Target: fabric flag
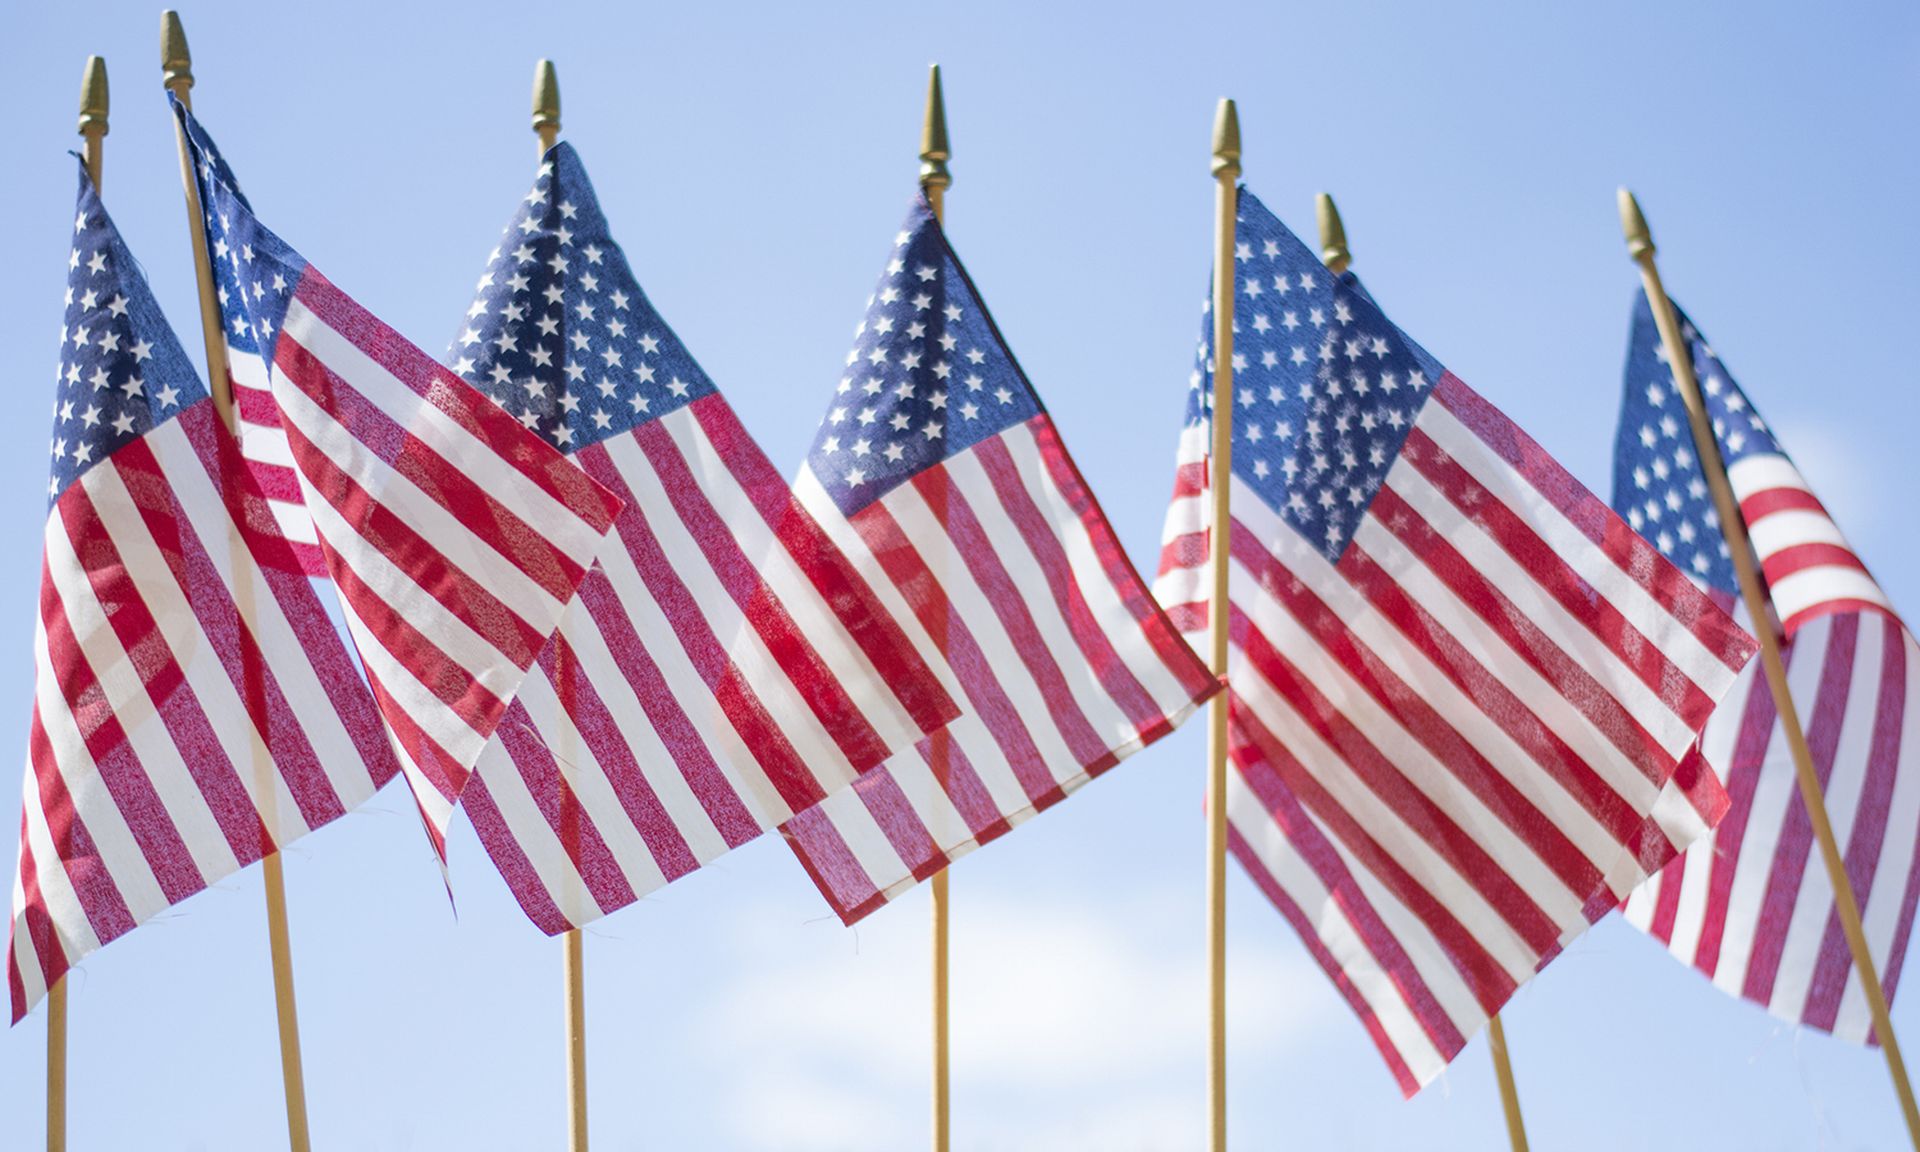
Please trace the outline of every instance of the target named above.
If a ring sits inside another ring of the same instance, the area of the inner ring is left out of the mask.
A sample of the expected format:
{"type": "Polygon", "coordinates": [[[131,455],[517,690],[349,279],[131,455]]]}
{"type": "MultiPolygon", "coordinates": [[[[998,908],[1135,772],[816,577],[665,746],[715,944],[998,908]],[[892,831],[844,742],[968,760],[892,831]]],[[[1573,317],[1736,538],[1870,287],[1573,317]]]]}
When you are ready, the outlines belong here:
{"type": "Polygon", "coordinates": [[[448,361],[503,411],[550,441],[625,502],[609,541],[483,758],[464,802],[482,841],[526,913],[549,934],[573,928],[618,909],[803,810],[951,718],[958,711],[903,633],[794,496],[711,381],[645,297],[611,232],[576,151],[564,142],[550,150],[489,263],[448,361]]]}
{"type": "Polygon", "coordinates": [[[499,408],[352,300],[263,225],[220,174],[227,170],[200,124],[175,101],[175,110],[190,135],[214,257],[230,271],[222,310],[228,330],[255,343],[305,508],[372,691],[443,865],[447,823],[484,745],[581,582],[621,502],[499,408]]]}
{"type": "MultiPolygon", "coordinates": [[[[1901,972],[1920,889],[1920,753],[1904,735],[1906,717],[1920,713],[1920,655],[1913,639],[1775,438],[1697,330],[1682,316],[1683,329],[1734,493],[1761,566],[1774,617],[1764,623],[1785,637],[1789,680],[1880,976],[1890,1002],[1901,972]]],[[[1634,893],[1626,916],[1725,991],[1764,1005],[1773,1015],[1857,1042],[1870,1041],[1871,1017],[1834,908],[1832,889],[1799,794],[1795,766],[1757,660],[1714,711],[1699,745],[1726,783],[1732,810],[1713,833],[1634,893]]],[[[1723,604],[1736,605],[1737,581],[1659,334],[1643,293],[1633,320],[1615,465],[1614,507],[1723,604]]]]}
{"type": "Polygon", "coordinates": [[[991,841],[1169,731],[1218,688],[1214,679],[1153,602],[924,200],[911,210],[848,357],[847,368],[795,487],[800,498],[875,587],[966,710],[954,724],[782,826],[784,834],[841,919],[852,923],[984,842],[991,841]]]}
{"type": "MultiPolygon", "coordinates": [[[[1296,930],[1366,1026],[1405,1094],[1427,1084],[1530,975],[1717,819],[1726,797],[1688,749],[1754,647],[1733,621],[1507,419],[1391,324],[1352,277],[1335,278],[1256,198],[1239,192],[1230,591],[1230,848],[1296,930]]],[[[1173,617],[1194,638],[1207,632],[1210,502],[1208,460],[1211,366],[1203,335],[1156,590],[1173,617]]]]}
{"type": "Polygon", "coordinates": [[[273,530],[267,505],[82,167],[54,412],[41,589],[35,631],[36,681],[8,957],[8,984],[16,1022],[85,954],[366,800],[398,770],[375,705],[285,538],[273,530]]]}

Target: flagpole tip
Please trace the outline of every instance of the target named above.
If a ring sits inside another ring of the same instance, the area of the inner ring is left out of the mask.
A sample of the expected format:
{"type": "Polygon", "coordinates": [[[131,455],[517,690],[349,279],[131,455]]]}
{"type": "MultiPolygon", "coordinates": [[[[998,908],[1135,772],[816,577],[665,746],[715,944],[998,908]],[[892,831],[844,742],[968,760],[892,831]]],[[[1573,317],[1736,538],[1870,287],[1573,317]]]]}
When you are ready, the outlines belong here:
{"type": "Polygon", "coordinates": [[[185,101],[187,92],[194,84],[191,55],[183,25],[177,10],[168,9],[163,11],[161,19],[161,61],[163,72],[163,86],[185,101]]]}
{"type": "Polygon", "coordinates": [[[1617,192],[1618,205],[1623,231],[1631,258],[1638,260],[1652,257],[1656,250],[1647,221],[1633,193],[1622,185],[1617,192]]]}
{"type": "Polygon", "coordinates": [[[553,146],[561,127],[560,115],[561,107],[556,68],[551,59],[542,58],[537,63],[532,92],[532,128],[539,136],[543,153],[553,146]]]}
{"type": "Polygon", "coordinates": [[[108,77],[105,61],[100,55],[89,56],[84,73],[80,100],[77,131],[81,136],[90,138],[107,135],[110,103],[108,77]]]}
{"type": "Polygon", "coordinates": [[[1216,178],[1236,179],[1241,173],[1240,162],[1241,150],[1240,131],[1235,102],[1229,98],[1223,98],[1218,105],[1213,131],[1212,150],[1213,160],[1212,171],[1216,178]]]}
{"type": "Polygon", "coordinates": [[[952,178],[946,162],[952,157],[945,115],[940,66],[935,62],[930,67],[921,145],[919,157],[922,162],[919,180],[922,187],[931,190],[943,190],[952,184],[952,178]]]}
{"type": "Polygon", "coordinates": [[[1316,196],[1316,212],[1323,262],[1336,276],[1346,271],[1352,259],[1340,213],[1331,195],[1323,192],[1316,196]]]}

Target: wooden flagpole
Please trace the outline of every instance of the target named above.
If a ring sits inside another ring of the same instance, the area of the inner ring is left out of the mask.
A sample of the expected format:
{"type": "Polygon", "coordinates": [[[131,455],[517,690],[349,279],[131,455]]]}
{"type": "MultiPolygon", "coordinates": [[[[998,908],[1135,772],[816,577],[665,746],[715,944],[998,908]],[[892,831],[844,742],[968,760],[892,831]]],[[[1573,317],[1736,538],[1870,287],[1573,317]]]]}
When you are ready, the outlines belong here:
{"type": "MultiPolygon", "coordinates": [[[[1218,104],[1213,133],[1211,170],[1216,182],[1215,241],[1213,295],[1213,376],[1209,476],[1212,505],[1210,552],[1212,584],[1209,602],[1210,665],[1216,676],[1226,676],[1229,662],[1228,598],[1237,197],[1241,147],[1236,105],[1230,98],[1218,104]]],[[[1228,692],[1216,695],[1209,706],[1208,731],[1206,910],[1209,1005],[1208,1070],[1209,1149],[1224,1152],[1226,1145],[1226,957],[1225,953],[1227,816],[1228,692]]]]}
{"type": "MultiPolygon", "coordinates": [[[[949,876],[945,868],[931,877],[932,1027],[932,1145],[934,1152],[950,1152],[951,1138],[949,979],[949,876]]],[[[921,166],[919,182],[935,218],[944,226],[944,191],[953,182],[947,164],[951,154],[945,116],[939,65],[930,66],[920,154],[921,166]]],[[[946,782],[951,735],[943,728],[931,737],[931,764],[937,779],[946,782]]],[[[944,654],[946,639],[943,626],[936,640],[944,654]]]]}
{"type": "MultiPolygon", "coordinates": [[[[48,989],[46,1025],[46,1145],[48,1152],[65,1152],[67,1141],[68,986],[65,974],[48,989]]],[[[90,55],[84,70],[77,129],[84,140],[84,163],[97,195],[103,195],[103,139],[109,130],[109,82],[104,58],[90,55]]]]}
{"type": "MultiPolygon", "coordinates": [[[[1528,1152],[1529,1146],[1500,1013],[1494,1013],[1489,1022],[1488,1038],[1512,1152],[1528,1152]]],[[[1323,263],[1336,277],[1349,269],[1352,257],[1340,213],[1331,195],[1322,192],[1316,198],[1316,213],[1323,263]]]]}
{"type": "MultiPolygon", "coordinates": [[[[290,1152],[309,1152],[311,1148],[300,1046],[282,858],[277,851],[263,857],[262,870],[290,1152]]],[[[231,383],[226,362],[222,320],[212,275],[211,258],[205,242],[204,217],[185,128],[175,124],[199,300],[209,391],[218,415],[230,430],[236,430],[231,383]]],[[[164,87],[190,109],[194,81],[190,51],[180,18],[173,9],[162,13],[161,54],[164,87]]],[[[245,581],[236,591],[236,604],[243,620],[252,617],[252,587],[245,581]]],[[[269,826],[278,834],[277,821],[270,819],[276,793],[271,781],[263,781],[258,790],[268,808],[269,826]]],[[[248,675],[258,675],[258,668],[248,668],[248,675]]]]}
{"type": "Polygon", "coordinates": [[[1823,791],[1790,688],[1786,666],[1745,522],[1727,476],[1725,464],[1702,397],[1687,343],[1674,308],[1664,291],[1656,263],[1656,250],[1643,214],[1631,192],[1623,187],[1618,192],[1619,211],[1630,255],[1638,265],[1678,390],[1687,409],[1697,454],[1706,475],[1746,609],[1760,644],[1760,657],[1779,721],[1793,755],[1798,785],[1834,895],[1835,909],[1852,956],[1895,1087],[1913,1148],[1920,1152],[1920,1114],[1890,1019],[1885,995],[1864,933],[1857,900],[1824,803],[1823,791]]]}
{"type": "MultiPolygon", "coordinates": [[[[567,1093],[568,1097],[567,1146],[570,1152],[588,1152],[587,1073],[586,1061],[583,939],[579,929],[570,929],[562,936],[567,1093]]],[[[531,127],[538,137],[539,154],[543,158],[554,145],[561,129],[561,106],[556,69],[551,59],[537,61],[531,101],[531,127]]],[[[573,662],[565,660],[560,667],[561,677],[570,678],[573,662]]]]}

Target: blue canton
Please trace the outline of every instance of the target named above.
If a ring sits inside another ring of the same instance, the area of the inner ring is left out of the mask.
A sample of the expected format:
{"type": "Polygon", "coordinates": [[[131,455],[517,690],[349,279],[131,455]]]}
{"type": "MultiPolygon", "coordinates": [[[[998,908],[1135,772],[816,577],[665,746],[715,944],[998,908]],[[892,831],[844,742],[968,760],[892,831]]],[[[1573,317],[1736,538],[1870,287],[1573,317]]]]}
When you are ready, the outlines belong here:
{"type": "Polygon", "coordinates": [[[52,434],[49,497],[50,506],[77,479],[119,449],[208,396],[151,293],[145,279],[104,208],[82,164],[65,302],[52,434]]]}
{"type": "Polygon", "coordinates": [[[1004,342],[924,199],[917,199],[896,239],[894,251],[861,323],[834,400],[821,426],[807,460],[812,472],[846,515],[851,516],[910,478],[1043,411],[1042,405],[1004,342]]]}
{"type": "MultiPolygon", "coordinates": [[[[1623,404],[1616,444],[1613,505],[1635,530],[1648,538],[1664,556],[1708,586],[1731,593],[1737,591],[1736,578],[1706,480],[1695,455],[1687,411],[1680,396],[1645,292],[1636,303],[1625,372],[1623,404]]],[[[1722,455],[1728,465],[1755,454],[1783,454],[1773,436],[1701,334],[1675,306],[1722,455]]]]}
{"type": "Polygon", "coordinates": [[[715,392],[715,386],[641,291],[620,246],[613,240],[581,161],[570,144],[560,143],[546,154],[534,185],[493,250],[464,327],[447,354],[454,371],[567,454],[628,431],[715,392]]]}
{"type": "MultiPolygon", "coordinates": [[[[1336,277],[1245,188],[1240,190],[1236,245],[1233,472],[1283,520],[1335,563],[1348,544],[1444,368],[1389,322],[1354,276],[1336,277]]],[[[1187,404],[1188,425],[1204,426],[1212,413],[1211,315],[1205,319],[1187,404]]]]}
{"type": "Polygon", "coordinates": [[[215,285],[222,313],[228,348],[258,355],[270,365],[274,344],[306,261],[258,221],[245,197],[240,192],[231,171],[202,125],[175,99],[175,111],[185,125],[195,156],[195,169],[215,285]]]}

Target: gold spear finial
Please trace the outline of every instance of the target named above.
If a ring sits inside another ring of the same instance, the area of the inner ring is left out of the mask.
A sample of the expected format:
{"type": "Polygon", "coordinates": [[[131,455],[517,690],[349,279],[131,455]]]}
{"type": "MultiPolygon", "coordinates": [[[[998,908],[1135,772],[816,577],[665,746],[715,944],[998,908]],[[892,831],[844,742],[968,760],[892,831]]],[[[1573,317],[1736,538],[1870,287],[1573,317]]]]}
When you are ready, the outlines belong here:
{"type": "Polygon", "coordinates": [[[1627,242],[1630,257],[1637,261],[1652,257],[1656,250],[1647,221],[1635,197],[1629,189],[1623,186],[1618,189],[1618,203],[1623,232],[1627,242]]]}
{"type": "Polygon", "coordinates": [[[951,156],[944,106],[940,69],[937,63],[930,67],[920,158],[922,162],[919,181],[922,187],[936,194],[951,185],[952,179],[947,163],[951,156]]]}
{"type": "Polygon", "coordinates": [[[1323,192],[1316,196],[1316,210],[1323,263],[1336,275],[1343,273],[1350,265],[1352,259],[1340,213],[1331,195],[1323,192]]]}
{"type": "Polygon", "coordinates": [[[108,76],[104,59],[97,55],[89,56],[84,73],[79,109],[77,131],[85,140],[85,157],[90,179],[98,190],[101,180],[102,154],[102,138],[109,132],[109,93],[108,76]]]}
{"type": "Polygon", "coordinates": [[[553,147],[561,127],[560,115],[561,108],[556,69],[552,60],[543,58],[538,61],[532,91],[532,129],[538,134],[542,154],[553,147]]]}
{"type": "Polygon", "coordinates": [[[190,105],[190,90],[194,84],[191,55],[183,25],[177,11],[169,9],[162,12],[161,39],[161,60],[163,71],[163,87],[172,92],[184,104],[190,105]]]}
{"type": "Polygon", "coordinates": [[[1241,152],[1240,132],[1235,102],[1229,98],[1223,98],[1218,105],[1212,140],[1213,156],[1212,172],[1215,177],[1237,178],[1241,172],[1240,160],[1241,152]]]}

